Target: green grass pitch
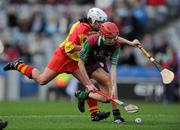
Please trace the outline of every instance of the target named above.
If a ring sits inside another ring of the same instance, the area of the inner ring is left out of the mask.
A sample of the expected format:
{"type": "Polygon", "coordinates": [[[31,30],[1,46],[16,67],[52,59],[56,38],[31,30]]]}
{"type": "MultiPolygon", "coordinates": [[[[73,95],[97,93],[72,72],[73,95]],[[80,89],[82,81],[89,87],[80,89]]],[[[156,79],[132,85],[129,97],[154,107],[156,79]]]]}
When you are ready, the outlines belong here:
{"type": "MultiPolygon", "coordinates": [[[[13,102],[0,102],[0,118],[8,121],[9,122],[8,126],[5,130],[180,130],[180,104],[163,105],[158,103],[136,102],[132,102],[140,107],[140,111],[134,114],[130,114],[126,113],[124,109],[120,107],[123,116],[126,120],[125,124],[118,125],[112,123],[113,118],[112,115],[107,119],[99,122],[91,122],[89,116],[88,110],[84,113],[80,113],[78,110],[75,102],[64,101],[50,102],[26,101],[15,101],[13,102]],[[142,118],[142,124],[136,124],[133,120],[137,117],[142,118]]],[[[109,104],[100,104],[100,109],[104,111],[111,111],[109,104]]]]}

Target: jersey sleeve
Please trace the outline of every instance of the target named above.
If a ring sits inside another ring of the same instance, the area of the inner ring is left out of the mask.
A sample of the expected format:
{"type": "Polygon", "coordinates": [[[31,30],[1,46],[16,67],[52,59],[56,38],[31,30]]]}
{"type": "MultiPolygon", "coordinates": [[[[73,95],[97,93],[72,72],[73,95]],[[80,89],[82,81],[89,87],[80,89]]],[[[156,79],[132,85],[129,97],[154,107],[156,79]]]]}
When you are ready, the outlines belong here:
{"type": "Polygon", "coordinates": [[[74,40],[75,42],[77,38],[77,35],[75,33],[77,28],[79,24],[79,22],[77,22],[74,24],[73,25],[71,28],[67,38],[66,39],[64,43],[64,48],[66,53],[70,52],[75,46],[74,40]]]}
{"type": "Polygon", "coordinates": [[[111,62],[113,65],[117,65],[119,57],[120,51],[120,49],[116,49],[113,53],[111,58],[111,62]]]}
{"type": "Polygon", "coordinates": [[[88,33],[90,30],[90,28],[86,26],[82,25],[78,25],[80,26],[73,31],[71,31],[71,33],[68,38],[67,41],[67,43],[65,45],[65,51],[67,52],[71,52],[69,51],[73,50],[76,45],[82,45],[86,38],[87,38],[88,34],[88,33]]]}
{"type": "Polygon", "coordinates": [[[118,42],[115,43],[115,48],[113,52],[111,57],[111,61],[112,65],[117,65],[118,63],[119,56],[121,52],[120,45],[120,43],[118,42]]]}
{"type": "Polygon", "coordinates": [[[68,41],[65,45],[64,47],[65,49],[66,54],[67,53],[73,50],[75,46],[76,45],[72,42],[68,41]]]}
{"type": "Polygon", "coordinates": [[[91,49],[91,48],[90,44],[86,41],[83,46],[83,47],[80,52],[79,54],[79,58],[85,62],[87,61],[89,54],[89,53],[91,49]]]}

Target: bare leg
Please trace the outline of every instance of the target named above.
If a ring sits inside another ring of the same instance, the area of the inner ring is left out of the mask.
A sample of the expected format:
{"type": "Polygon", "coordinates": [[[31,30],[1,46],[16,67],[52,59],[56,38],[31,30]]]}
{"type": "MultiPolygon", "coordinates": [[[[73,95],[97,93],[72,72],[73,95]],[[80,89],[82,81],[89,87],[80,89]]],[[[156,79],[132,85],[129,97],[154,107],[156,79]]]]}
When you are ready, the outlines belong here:
{"type": "MultiPolygon", "coordinates": [[[[112,86],[110,75],[101,68],[99,68],[94,72],[93,73],[91,77],[97,81],[102,92],[103,91],[105,93],[110,95],[111,94],[112,86]]],[[[116,103],[112,102],[111,101],[111,105],[113,109],[118,109],[118,105],[116,103]]],[[[93,95],[91,94],[91,96],[95,96],[93,95]]]]}
{"type": "MultiPolygon", "coordinates": [[[[91,120],[93,121],[97,121],[105,119],[109,117],[110,113],[111,112],[100,112],[98,106],[96,98],[95,100],[91,98],[88,98],[87,101],[87,103],[89,107],[89,111],[91,114],[91,120]]],[[[86,111],[85,110],[85,100],[83,99],[78,99],[78,109],[82,112],[86,111]]],[[[77,72],[76,70],[73,74],[75,78],[76,77],[80,82],[84,84],[84,86],[86,85],[82,76],[80,72],[79,71],[78,69],[77,72]]],[[[97,93],[96,96],[99,96],[97,93]]],[[[100,101],[100,98],[99,99],[100,101]]]]}
{"type": "Polygon", "coordinates": [[[30,79],[34,79],[37,83],[42,85],[46,84],[55,77],[60,73],[58,73],[46,67],[44,71],[41,74],[40,71],[36,68],[34,68],[24,63],[25,62],[21,59],[18,59],[12,62],[10,62],[4,66],[4,71],[6,71],[15,70],[20,72],[24,75],[28,77],[30,79]]]}
{"type": "Polygon", "coordinates": [[[39,73],[41,72],[37,69],[35,67],[32,71],[32,79],[34,79],[38,84],[43,85],[47,84],[47,83],[56,77],[59,73],[56,72],[52,70],[47,67],[46,67],[42,73],[39,73]]]}
{"type": "MultiPolygon", "coordinates": [[[[89,96],[89,98],[91,98],[101,102],[107,102],[107,99],[104,97],[96,93],[90,93],[89,96]]],[[[77,78],[84,86],[86,86],[86,82],[85,82],[83,77],[79,70],[76,70],[73,74],[73,76],[77,78]]]]}
{"type": "MultiPolygon", "coordinates": [[[[92,74],[92,78],[96,80],[96,81],[101,84],[99,86],[102,91],[107,94],[111,95],[112,87],[112,85],[110,75],[101,68],[99,68],[92,74]]],[[[120,124],[124,122],[124,120],[121,116],[120,112],[118,108],[118,104],[117,104],[113,102],[111,102],[112,111],[114,118],[114,123],[120,124]]]]}

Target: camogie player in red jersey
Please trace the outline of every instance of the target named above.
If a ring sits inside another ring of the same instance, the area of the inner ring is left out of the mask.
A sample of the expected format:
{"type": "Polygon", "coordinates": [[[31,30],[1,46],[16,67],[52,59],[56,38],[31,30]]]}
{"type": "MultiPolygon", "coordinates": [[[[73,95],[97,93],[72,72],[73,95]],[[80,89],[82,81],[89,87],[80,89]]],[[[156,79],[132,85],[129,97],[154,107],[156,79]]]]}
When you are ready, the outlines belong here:
{"type": "MultiPolygon", "coordinates": [[[[118,61],[120,49],[120,45],[123,43],[130,45],[135,47],[141,44],[137,39],[133,40],[132,42],[118,36],[119,35],[119,31],[117,27],[114,23],[110,22],[106,22],[102,24],[101,25],[101,26],[99,34],[95,34],[88,37],[84,45],[79,54],[79,63],[78,63],[81,74],[82,73],[83,77],[88,85],[85,87],[87,87],[87,91],[77,91],[75,95],[79,100],[85,100],[90,98],[103,102],[109,102],[109,99],[106,98],[93,91],[97,89],[91,81],[91,79],[94,79],[97,83],[100,90],[104,92],[104,93],[112,96],[117,99],[117,90],[112,90],[112,88],[117,88],[116,79],[116,66],[118,61]],[[108,60],[112,61],[111,62],[111,69],[110,74],[107,65],[108,60]]],[[[117,104],[111,101],[112,111],[114,118],[114,123],[120,124],[124,122],[124,119],[122,118],[119,110],[117,104]]]]}
{"type": "MultiPolygon", "coordinates": [[[[67,73],[71,74],[75,77],[85,86],[88,85],[83,80],[81,73],[79,72],[78,65],[78,59],[79,61],[78,55],[86,38],[95,30],[96,31],[98,30],[101,24],[107,20],[107,16],[105,12],[98,8],[93,8],[88,11],[87,18],[82,19],[73,24],[73,25],[70,30],[69,34],[63,43],[61,43],[57,49],[55,51],[52,58],[42,73],[36,68],[34,68],[24,63],[22,59],[19,59],[13,62],[7,64],[4,68],[5,71],[14,70],[16,70],[27,76],[29,78],[35,80],[38,84],[43,85],[47,84],[47,83],[53,79],[59,74],[63,73],[67,73]]],[[[111,112],[100,112],[98,108],[97,101],[92,99],[88,99],[87,102],[89,106],[89,110],[91,114],[91,120],[93,121],[97,121],[108,118],[111,112]]],[[[83,109],[85,109],[84,105],[79,105],[79,108],[81,112],[86,111],[83,109]]],[[[84,100],[78,100],[80,104],[84,103],[84,100]]]]}

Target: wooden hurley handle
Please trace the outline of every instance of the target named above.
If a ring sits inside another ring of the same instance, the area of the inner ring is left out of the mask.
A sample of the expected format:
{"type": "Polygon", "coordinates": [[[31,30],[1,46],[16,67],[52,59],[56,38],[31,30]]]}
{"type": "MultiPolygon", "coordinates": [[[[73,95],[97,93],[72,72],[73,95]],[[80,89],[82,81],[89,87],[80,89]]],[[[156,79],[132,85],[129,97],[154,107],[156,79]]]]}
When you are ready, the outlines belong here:
{"type": "Polygon", "coordinates": [[[147,58],[151,58],[151,56],[142,46],[138,46],[139,50],[140,49],[144,56],[149,57],[147,58]]]}

